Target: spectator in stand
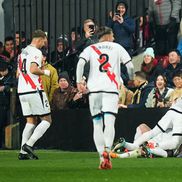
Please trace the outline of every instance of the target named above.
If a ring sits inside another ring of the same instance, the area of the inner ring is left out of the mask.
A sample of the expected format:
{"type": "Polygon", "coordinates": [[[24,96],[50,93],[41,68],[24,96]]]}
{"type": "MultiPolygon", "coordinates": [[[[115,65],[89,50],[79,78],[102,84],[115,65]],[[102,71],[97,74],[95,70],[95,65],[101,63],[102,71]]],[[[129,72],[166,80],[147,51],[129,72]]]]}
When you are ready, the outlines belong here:
{"type": "Polygon", "coordinates": [[[178,72],[182,72],[182,68],[181,59],[180,52],[176,49],[172,50],[171,50],[168,55],[169,57],[169,64],[165,70],[164,69],[164,74],[166,77],[168,81],[168,85],[171,87],[175,86],[174,85],[173,82],[173,78],[174,74],[178,72]]]}
{"type": "Polygon", "coordinates": [[[81,94],[83,93],[78,92],[78,90],[72,86],[71,86],[69,77],[67,72],[62,72],[59,76],[58,85],[59,83],[59,88],[55,89],[52,100],[51,105],[51,109],[55,111],[57,111],[61,109],[78,108],[82,107],[86,107],[88,103],[86,103],[86,100],[85,95],[81,94]]]}
{"type": "Polygon", "coordinates": [[[2,58],[0,58],[0,114],[0,149],[1,149],[4,143],[4,130],[3,132],[4,127],[8,124],[8,116],[10,104],[10,88],[14,86],[16,83],[16,82],[13,78],[12,74],[8,69],[8,63],[2,58]]]}
{"type": "MultiPolygon", "coordinates": [[[[78,57],[79,55],[84,49],[92,44],[99,42],[98,41],[98,39],[96,35],[97,30],[97,26],[94,21],[93,19],[86,19],[85,21],[84,19],[83,26],[83,37],[82,35],[80,42],[79,40],[78,44],[76,48],[77,52],[78,57]]],[[[82,74],[86,77],[84,78],[88,78],[88,76],[90,68],[90,64],[87,62],[85,65],[84,70],[84,74],[82,74]]],[[[78,58],[75,65],[75,75],[76,73],[76,68],[78,60],[78,58]]]]}
{"type": "Polygon", "coordinates": [[[115,39],[115,42],[118,43],[123,46],[130,55],[131,56],[132,56],[133,42],[133,35],[135,31],[135,23],[134,19],[133,19],[128,16],[127,17],[128,4],[126,0],[121,0],[117,2],[115,10],[115,11],[114,15],[113,12],[110,12],[109,17],[110,15],[109,20],[107,24],[107,26],[112,28],[113,30],[114,35],[115,39]]]}
{"type": "Polygon", "coordinates": [[[47,62],[47,57],[48,55],[46,47],[42,47],[44,48],[41,48],[42,56],[42,67],[43,71],[44,69],[46,70],[50,70],[50,76],[48,77],[44,75],[41,75],[41,77],[43,85],[44,90],[47,95],[47,97],[49,101],[50,102],[51,102],[53,94],[55,90],[55,89],[59,87],[58,84],[58,77],[57,70],[51,65],[47,62]]]}
{"type": "Polygon", "coordinates": [[[179,50],[181,57],[182,55],[182,37],[179,41],[177,48],[178,52],[179,50]]]}
{"type": "Polygon", "coordinates": [[[0,40],[0,56],[2,54],[4,49],[3,44],[0,40]]]}
{"type": "Polygon", "coordinates": [[[132,99],[132,103],[128,105],[119,104],[119,108],[140,108],[145,107],[145,104],[148,97],[148,95],[153,88],[155,86],[151,83],[148,83],[147,79],[146,81],[146,75],[145,73],[141,71],[136,71],[138,72],[135,72],[134,80],[134,84],[135,88],[137,88],[133,95],[132,99]]]}
{"type": "Polygon", "coordinates": [[[20,31],[16,31],[15,37],[16,45],[16,50],[18,54],[20,54],[23,47],[24,49],[26,46],[26,41],[25,32],[23,31],[22,30],[20,34],[20,31]]]}
{"type": "Polygon", "coordinates": [[[81,34],[80,27],[75,28],[75,27],[71,29],[71,33],[70,38],[71,36],[71,42],[70,49],[71,53],[74,53],[76,50],[77,45],[81,38],[81,34]]]}
{"type": "Polygon", "coordinates": [[[68,40],[67,36],[64,35],[63,37],[63,35],[61,36],[57,39],[56,46],[56,50],[51,53],[51,64],[57,69],[58,73],[59,73],[65,70],[65,63],[66,65],[65,61],[67,60],[63,59],[69,54],[69,49],[70,49],[68,44],[68,40]]]}
{"type": "Polygon", "coordinates": [[[163,72],[163,68],[162,67],[159,63],[157,59],[155,59],[154,51],[152,47],[148,47],[145,51],[144,53],[143,62],[141,65],[141,71],[145,72],[145,73],[147,77],[148,82],[151,82],[155,80],[157,76],[163,72]]]}
{"type": "Polygon", "coordinates": [[[178,72],[174,74],[173,78],[173,82],[175,86],[174,89],[171,94],[169,99],[170,103],[169,101],[169,106],[171,106],[173,102],[174,103],[178,98],[182,97],[182,72],[178,72]]]}
{"type": "Polygon", "coordinates": [[[149,0],[149,7],[148,12],[149,10],[149,16],[152,27],[153,27],[154,37],[156,44],[155,51],[156,55],[160,55],[161,56],[165,55],[170,51],[168,50],[175,49],[177,46],[177,37],[179,26],[179,11],[181,8],[181,0],[172,0],[174,1],[168,0],[149,0]]]}
{"type": "Polygon", "coordinates": [[[82,36],[80,41],[79,41],[77,46],[76,48],[79,53],[81,53],[84,49],[90,45],[95,43],[99,41],[98,40],[96,34],[97,27],[93,19],[86,19],[85,21],[84,19],[83,26],[83,36],[82,36]]]}
{"type": "Polygon", "coordinates": [[[173,89],[168,87],[167,86],[167,81],[166,77],[162,75],[158,75],[156,80],[155,81],[155,86],[151,91],[148,96],[147,100],[145,104],[146,107],[168,107],[168,104],[170,96],[173,91],[173,89]]]}
{"type": "Polygon", "coordinates": [[[11,36],[9,36],[5,38],[4,49],[3,53],[1,54],[5,56],[7,61],[10,62],[12,62],[14,59],[16,55],[14,45],[14,38],[11,36]]]}

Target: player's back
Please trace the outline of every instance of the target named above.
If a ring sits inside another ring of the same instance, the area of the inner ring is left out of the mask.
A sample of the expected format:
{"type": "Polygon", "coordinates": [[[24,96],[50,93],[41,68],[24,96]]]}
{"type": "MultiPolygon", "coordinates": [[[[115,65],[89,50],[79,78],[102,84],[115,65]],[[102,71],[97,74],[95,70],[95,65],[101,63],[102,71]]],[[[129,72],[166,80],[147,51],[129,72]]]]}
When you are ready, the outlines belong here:
{"type": "Polygon", "coordinates": [[[101,91],[114,92],[118,92],[118,87],[120,83],[120,63],[129,61],[130,59],[129,55],[124,53],[126,52],[123,47],[116,43],[110,42],[102,42],[89,46],[87,52],[88,50],[90,65],[90,71],[87,85],[90,91],[101,91]]]}
{"type": "Polygon", "coordinates": [[[31,73],[30,70],[31,63],[36,63],[39,67],[41,66],[42,54],[40,50],[35,47],[28,45],[22,52],[19,56],[18,61],[18,70],[19,74],[18,85],[18,93],[25,93],[30,92],[38,90],[36,89],[42,90],[41,79],[40,81],[40,76],[36,75],[31,73]]]}

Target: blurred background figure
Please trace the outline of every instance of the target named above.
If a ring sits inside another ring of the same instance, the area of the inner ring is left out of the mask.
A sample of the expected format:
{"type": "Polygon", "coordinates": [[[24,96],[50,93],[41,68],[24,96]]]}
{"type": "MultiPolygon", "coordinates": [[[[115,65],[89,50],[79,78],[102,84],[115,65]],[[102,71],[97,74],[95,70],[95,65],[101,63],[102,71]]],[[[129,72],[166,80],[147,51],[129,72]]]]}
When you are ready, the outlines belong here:
{"type": "Polygon", "coordinates": [[[5,38],[4,45],[4,52],[3,50],[2,55],[4,55],[5,56],[7,61],[10,62],[12,62],[14,59],[16,55],[15,51],[14,42],[14,38],[11,36],[9,36],[5,38]]]}
{"type": "Polygon", "coordinates": [[[19,32],[21,31],[16,31],[15,38],[16,44],[16,48],[17,54],[20,54],[23,47],[24,48],[27,46],[26,41],[26,36],[24,31],[19,32]]]}
{"type": "Polygon", "coordinates": [[[149,0],[149,8],[148,8],[150,23],[152,31],[154,34],[155,43],[156,43],[155,47],[155,51],[156,55],[161,55],[159,56],[167,55],[167,54],[171,49],[175,49],[177,46],[177,36],[179,27],[180,17],[179,13],[181,8],[181,0],[172,0],[174,1],[168,0],[149,0]]]}
{"type": "Polygon", "coordinates": [[[156,80],[155,81],[155,86],[151,91],[148,96],[145,106],[148,107],[168,107],[168,101],[169,103],[170,96],[173,90],[172,88],[167,87],[167,80],[165,76],[163,75],[158,75],[156,80]]]}
{"type": "Polygon", "coordinates": [[[8,64],[4,59],[0,57],[0,150],[3,146],[4,142],[4,129],[6,125],[8,125],[9,114],[10,110],[10,88],[16,85],[16,81],[13,78],[12,72],[8,69],[8,64]]]}
{"type": "Polygon", "coordinates": [[[88,107],[88,105],[86,97],[82,93],[78,92],[78,90],[74,87],[71,84],[68,73],[66,72],[62,72],[59,76],[58,82],[59,86],[54,92],[51,104],[51,109],[55,111],[62,109],[77,108],[88,107]]]}
{"type": "Polygon", "coordinates": [[[42,47],[44,48],[41,48],[42,56],[42,69],[45,70],[50,70],[50,75],[49,77],[45,75],[41,75],[41,77],[43,85],[44,90],[47,95],[47,97],[50,103],[52,101],[52,97],[54,92],[57,87],[58,89],[58,76],[57,71],[52,65],[47,62],[48,53],[46,47],[42,47]]]}
{"type": "Polygon", "coordinates": [[[69,44],[68,39],[66,35],[62,35],[57,39],[56,44],[56,50],[51,53],[51,64],[57,69],[58,73],[59,73],[65,70],[65,59],[64,59],[69,53],[69,44]]]}
{"type": "Polygon", "coordinates": [[[4,47],[2,42],[0,42],[0,55],[3,53],[4,47]]]}
{"type": "Polygon", "coordinates": [[[156,81],[156,77],[163,72],[163,68],[157,59],[155,59],[154,51],[152,47],[148,47],[145,51],[143,57],[143,63],[141,65],[141,71],[142,71],[146,74],[147,78],[147,81],[150,82],[154,82],[155,79],[156,81]]]}
{"type": "Polygon", "coordinates": [[[114,35],[116,44],[117,43],[118,43],[123,46],[130,55],[131,56],[132,56],[133,48],[133,35],[135,31],[135,23],[134,19],[130,18],[127,14],[128,6],[128,4],[126,0],[119,0],[116,5],[115,10],[115,12],[110,12],[109,17],[110,15],[109,20],[107,24],[108,27],[112,28],[114,35]]]}
{"type": "Polygon", "coordinates": [[[182,68],[181,57],[180,52],[176,49],[172,50],[170,50],[168,54],[169,58],[169,63],[165,70],[164,69],[164,74],[166,77],[168,81],[168,85],[171,87],[175,86],[174,85],[173,80],[174,75],[179,72],[182,72],[182,68]]]}

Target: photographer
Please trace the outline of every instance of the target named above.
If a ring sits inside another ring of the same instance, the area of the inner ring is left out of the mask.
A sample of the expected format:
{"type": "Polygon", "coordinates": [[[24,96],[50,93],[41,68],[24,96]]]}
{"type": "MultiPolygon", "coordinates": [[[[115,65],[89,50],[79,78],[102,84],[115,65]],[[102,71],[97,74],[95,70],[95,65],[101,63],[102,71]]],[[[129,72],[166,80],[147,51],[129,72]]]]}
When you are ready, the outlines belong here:
{"type": "Polygon", "coordinates": [[[115,42],[118,43],[123,46],[130,55],[131,56],[132,56],[133,48],[133,35],[135,31],[135,21],[131,18],[127,16],[128,5],[126,0],[121,0],[117,2],[115,10],[115,13],[110,12],[109,17],[110,15],[109,20],[107,24],[107,26],[113,29],[114,36],[115,38],[115,42]]]}

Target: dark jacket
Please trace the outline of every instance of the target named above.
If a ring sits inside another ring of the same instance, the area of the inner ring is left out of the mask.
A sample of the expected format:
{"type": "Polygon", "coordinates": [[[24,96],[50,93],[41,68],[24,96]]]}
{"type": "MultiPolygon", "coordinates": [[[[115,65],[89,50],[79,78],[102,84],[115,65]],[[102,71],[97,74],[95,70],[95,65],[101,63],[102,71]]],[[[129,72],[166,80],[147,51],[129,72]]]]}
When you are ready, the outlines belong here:
{"type": "Polygon", "coordinates": [[[114,22],[110,16],[108,23],[107,24],[108,27],[112,28],[114,34],[115,40],[115,42],[120,44],[121,45],[127,50],[128,48],[132,48],[133,46],[133,35],[135,31],[135,21],[131,18],[126,15],[122,18],[124,18],[124,22],[120,24],[119,22],[115,21],[114,22]]]}
{"type": "Polygon", "coordinates": [[[134,93],[133,97],[133,101],[131,105],[130,103],[128,106],[128,108],[140,108],[145,107],[145,104],[147,99],[150,92],[154,87],[154,83],[153,82],[146,84],[146,82],[140,86],[134,93]]]}
{"type": "Polygon", "coordinates": [[[77,89],[71,86],[69,86],[66,91],[63,91],[59,88],[55,89],[52,100],[51,105],[51,109],[54,110],[66,109],[73,108],[83,108],[87,106],[88,104],[86,103],[86,99],[84,98],[79,99],[75,101],[73,99],[76,94],[78,91],[77,89]]]}
{"type": "Polygon", "coordinates": [[[2,106],[9,107],[10,101],[10,91],[11,87],[15,86],[16,84],[16,82],[11,73],[7,73],[9,74],[7,75],[6,76],[2,78],[1,76],[0,81],[0,86],[4,86],[4,90],[2,91],[0,91],[0,106],[2,106]]]}
{"type": "Polygon", "coordinates": [[[164,72],[165,77],[166,75],[168,86],[170,87],[174,87],[173,78],[174,75],[179,72],[182,72],[182,64],[181,63],[177,64],[176,68],[175,68],[170,64],[168,65],[164,72]]]}

